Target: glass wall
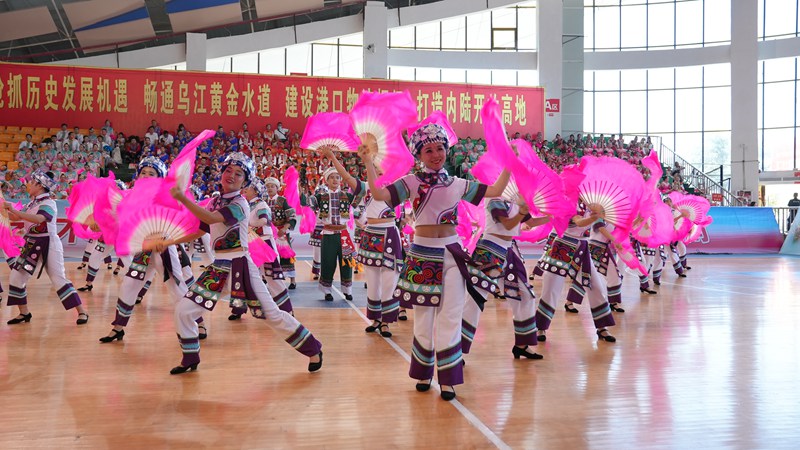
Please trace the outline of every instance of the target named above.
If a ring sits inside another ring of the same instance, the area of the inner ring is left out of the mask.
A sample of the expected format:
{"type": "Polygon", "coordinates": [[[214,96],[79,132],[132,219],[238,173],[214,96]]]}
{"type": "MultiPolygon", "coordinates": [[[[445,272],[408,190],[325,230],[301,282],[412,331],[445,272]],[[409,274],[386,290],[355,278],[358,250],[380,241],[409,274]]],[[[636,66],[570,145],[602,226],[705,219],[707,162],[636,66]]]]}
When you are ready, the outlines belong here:
{"type": "Polygon", "coordinates": [[[612,134],[622,133],[628,141],[634,136],[657,135],[662,137],[662,142],[692,164],[706,172],[722,166],[725,173],[729,173],[730,159],[731,117],[730,63],[710,65],[657,69],[598,71],[585,71],[584,128],[586,132],[612,134]]]}
{"type": "Polygon", "coordinates": [[[798,4],[797,0],[758,0],[758,34],[759,40],[770,40],[795,37],[798,37],[798,4]]]}
{"type": "Polygon", "coordinates": [[[584,17],[585,33],[584,46],[587,51],[615,51],[648,50],[700,47],[730,43],[730,0],[585,0],[584,17]]]}
{"type": "Polygon", "coordinates": [[[798,119],[797,115],[798,81],[798,58],[787,58],[766,60],[759,62],[758,78],[759,128],[759,152],[762,171],[785,170],[794,170],[798,169],[797,155],[798,119]]]}
{"type": "Polygon", "coordinates": [[[461,51],[536,51],[537,37],[536,1],[526,1],[510,7],[410,26],[391,29],[389,33],[389,47],[407,49],[461,51]]]}

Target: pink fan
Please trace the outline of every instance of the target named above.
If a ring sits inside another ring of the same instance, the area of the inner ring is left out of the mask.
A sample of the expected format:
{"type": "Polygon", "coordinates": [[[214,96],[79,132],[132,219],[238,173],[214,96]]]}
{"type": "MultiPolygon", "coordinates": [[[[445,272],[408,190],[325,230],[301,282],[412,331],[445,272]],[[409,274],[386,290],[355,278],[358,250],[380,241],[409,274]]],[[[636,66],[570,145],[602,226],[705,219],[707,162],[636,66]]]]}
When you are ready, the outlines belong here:
{"type": "Polygon", "coordinates": [[[287,259],[295,258],[296,254],[296,253],[290,246],[283,244],[278,244],[277,247],[280,258],[287,259]]]}
{"type": "Polygon", "coordinates": [[[670,198],[674,207],[682,213],[686,212],[686,219],[694,223],[700,223],[704,221],[710,209],[710,202],[705,198],[700,196],[684,194],[674,191],[669,194],[670,198]]]}
{"type": "Polygon", "coordinates": [[[135,186],[121,202],[118,207],[119,223],[119,231],[116,241],[116,250],[119,255],[128,255],[143,251],[143,247],[148,240],[172,240],[182,238],[198,231],[199,227],[199,220],[185,208],[177,209],[166,207],[155,202],[155,198],[163,191],[165,180],[157,178],[142,178],[137,180],[135,186]]]}
{"type": "Polygon", "coordinates": [[[249,235],[248,250],[255,265],[259,267],[268,262],[273,262],[277,256],[272,247],[262,240],[263,239],[250,229],[249,235]]]}
{"type": "Polygon", "coordinates": [[[619,260],[623,262],[626,266],[640,273],[647,273],[647,271],[638,258],[635,251],[632,247],[629,239],[626,238],[619,241],[621,249],[616,249],[616,252],[619,257],[619,260]]]}
{"type": "Polygon", "coordinates": [[[669,243],[672,236],[674,223],[671,208],[662,202],[659,195],[655,193],[650,201],[651,205],[649,213],[642,217],[639,223],[634,226],[632,232],[634,238],[651,248],[656,248],[661,245],[669,243]]]}
{"type": "Polygon", "coordinates": [[[477,179],[486,184],[493,184],[505,166],[511,169],[518,166],[516,157],[508,140],[502,119],[501,109],[495,98],[491,97],[482,107],[481,113],[486,141],[486,151],[470,171],[477,179]]]}
{"type": "Polygon", "coordinates": [[[70,206],[67,212],[67,220],[89,226],[94,223],[93,215],[98,198],[107,195],[108,190],[115,186],[114,178],[97,178],[90,174],[86,179],[74,185],[68,199],[70,206]]]}
{"type": "Polygon", "coordinates": [[[529,143],[523,140],[516,140],[512,142],[516,147],[519,153],[519,161],[523,164],[517,164],[512,170],[514,182],[534,215],[548,215],[552,216],[551,225],[561,236],[568,226],[570,218],[575,215],[578,197],[577,185],[583,180],[584,174],[575,168],[565,170],[560,176],[543,162],[539,158],[529,143]]]}
{"type": "Polygon", "coordinates": [[[94,213],[94,220],[100,228],[106,241],[113,245],[116,241],[119,227],[117,209],[123,198],[129,191],[121,191],[117,186],[113,186],[107,191],[107,195],[100,195],[97,200],[94,213]]]}
{"type": "Polygon", "coordinates": [[[354,130],[349,116],[345,113],[329,112],[314,114],[308,120],[301,140],[300,147],[306,149],[317,150],[324,147],[328,147],[335,151],[346,151],[353,152],[357,151],[360,141],[354,130]]]}
{"type": "Polygon", "coordinates": [[[641,207],[641,198],[645,189],[643,177],[632,165],[620,159],[604,157],[585,156],[581,159],[580,166],[586,177],[578,186],[581,201],[587,206],[596,204],[603,208],[605,220],[621,232],[629,230],[641,207]]]}
{"type": "Polygon", "coordinates": [[[197,153],[197,147],[206,140],[214,136],[215,132],[211,130],[204,130],[188,143],[183,148],[180,153],[171,164],[160,193],[155,200],[160,204],[172,208],[180,208],[179,204],[171,195],[169,191],[175,185],[179,186],[183,192],[187,191],[192,181],[197,153]]]}
{"type": "Polygon", "coordinates": [[[713,217],[709,216],[700,224],[694,224],[691,228],[689,234],[682,241],[687,244],[694,242],[698,240],[702,237],[704,231],[707,225],[711,224],[713,221],[713,217]]]}
{"type": "Polygon", "coordinates": [[[299,191],[299,175],[294,166],[290,166],[285,173],[283,179],[285,185],[284,194],[288,204],[301,216],[301,220],[299,230],[300,234],[308,234],[312,232],[316,224],[316,215],[311,207],[301,206],[299,191]]]}
{"type": "Polygon", "coordinates": [[[407,174],[414,164],[414,159],[402,137],[402,131],[415,123],[417,119],[417,104],[412,100],[408,91],[393,93],[376,93],[364,91],[361,95],[349,114],[353,126],[362,143],[370,147],[376,146],[375,163],[383,172],[376,181],[378,185],[384,186],[407,174]]]}
{"type": "Polygon", "coordinates": [[[16,257],[20,255],[20,249],[24,244],[24,240],[19,236],[13,232],[9,216],[7,210],[3,206],[5,203],[5,199],[0,192],[0,247],[5,253],[8,258],[16,257]]]}
{"type": "Polygon", "coordinates": [[[515,240],[534,243],[538,242],[548,237],[550,233],[553,229],[552,223],[547,223],[547,224],[536,227],[526,231],[521,231],[519,235],[515,240]]]}
{"type": "Polygon", "coordinates": [[[484,211],[483,201],[477,206],[462,200],[458,206],[458,223],[456,230],[462,240],[462,244],[472,253],[481,237],[485,228],[486,215],[484,211]]]}

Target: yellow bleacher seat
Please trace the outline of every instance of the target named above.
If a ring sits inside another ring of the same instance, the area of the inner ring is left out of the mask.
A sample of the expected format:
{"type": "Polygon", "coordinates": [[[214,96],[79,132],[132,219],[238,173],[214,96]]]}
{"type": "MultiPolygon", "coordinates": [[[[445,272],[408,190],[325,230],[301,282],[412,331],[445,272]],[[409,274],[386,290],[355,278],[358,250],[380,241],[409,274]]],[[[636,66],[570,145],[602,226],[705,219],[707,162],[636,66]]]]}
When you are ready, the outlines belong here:
{"type": "Polygon", "coordinates": [[[14,170],[18,169],[19,165],[20,164],[16,161],[11,161],[7,163],[7,166],[8,170],[14,170]]]}
{"type": "Polygon", "coordinates": [[[12,141],[12,135],[4,134],[0,134],[0,142],[7,143],[13,142],[12,141]]]}
{"type": "Polygon", "coordinates": [[[48,135],[57,135],[60,130],[60,128],[49,128],[48,133],[48,135]]]}
{"type": "Polygon", "coordinates": [[[0,143],[0,151],[4,151],[8,148],[9,148],[7,143],[0,143]]]}
{"type": "Polygon", "coordinates": [[[19,127],[15,126],[7,126],[5,131],[8,133],[18,133],[19,131],[19,127]]]}
{"type": "Polygon", "coordinates": [[[0,161],[10,161],[14,159],[14,155],[12,152],[8,151],[4,151],[0,152],[0,161]]]}
{"type": "Polygon", "coordinates": [[[44,135],[48,134],[49,130],[47,127],[35,127],[32,134],[40,135],[44,135]]]}
{"type": "Polygon", "coordinates": [[[80,131],[80,134],[84,135],[82,136],[87,136],[89,133],[88,128],[82,128],[78,131],[80,131]]]}
{"type": "Polygon", "coordinates": [[[34,130],[34,127],[21,127],[19,132],[22,134],[26,134],[28,133],[32,134],[34,130]]]}

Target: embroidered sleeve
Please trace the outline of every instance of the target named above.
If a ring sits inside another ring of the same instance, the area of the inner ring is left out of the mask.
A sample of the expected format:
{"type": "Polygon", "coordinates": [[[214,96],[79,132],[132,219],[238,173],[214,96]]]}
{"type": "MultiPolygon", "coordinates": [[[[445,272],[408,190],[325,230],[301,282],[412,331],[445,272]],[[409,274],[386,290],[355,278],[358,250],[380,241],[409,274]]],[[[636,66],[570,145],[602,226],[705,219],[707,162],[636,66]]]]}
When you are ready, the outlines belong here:
{"type": "Polygon", "coordinates": [[[353,196],[352,204],[355,205],[359,204],[364,198],[368,191],[368,185],[364,181],[356,179],[356,186],[352,190],[352,198],[353,196]]]}
{"type": "Polygon", "coordinates": [[[419,184],[416,176],[412,174],[413,175],[407,175],[391,184],[386,187],[390,195],[390,199],[387,203],[390,207],[394,207],[403,203],[405,200],[412,199],[416,192],[416,188],[419,184]]]}
{"type": "Polygon", "coordinates": [[[42,204],[44,205],[40,205],[36,213],[37,214],[42,216],[45,218],[45,222],[50,222],[55,215],[55,211],[51,206],[42,204]]]}
{"type": "Polygon", "coordinates": [[[290,208],[284,201],[284,213],[290,229],[294,229],[297,223],[296,216],[296,212],[294,208],[290,208]]]}
{"type": "Polygon", "coordinates": [[[258,219],[262,219],[271,220],[271,214],[268,208],[265,203],[259,203],[258,205],[258,209],[256,209],[256,216],[258,219]]]}
{"type": "Polygon", "coordinates": [[[495,222],[499,222],[499,218],[502,217],[509,218],[509,209],[506,204],[506,203],[501,200],[497,199],[493,199],[488,204],[487,208],[492,218],[495,222]]]}
{"type": "Polygon", "coordinates": [[[478,205],[485,195],[488,186],[485,184],[473,181],[463,180],[465,185],[464,193],[461,198],[463,200],[473,204],[474,205],[478,205]]]}
{"type": "Polygon", "coordinates": [[[222,215],[224,219],[224,225],[231,226],[245,219],[245,212],[241,206],[235,203],[232,203],[218,210],[222,215]]]}

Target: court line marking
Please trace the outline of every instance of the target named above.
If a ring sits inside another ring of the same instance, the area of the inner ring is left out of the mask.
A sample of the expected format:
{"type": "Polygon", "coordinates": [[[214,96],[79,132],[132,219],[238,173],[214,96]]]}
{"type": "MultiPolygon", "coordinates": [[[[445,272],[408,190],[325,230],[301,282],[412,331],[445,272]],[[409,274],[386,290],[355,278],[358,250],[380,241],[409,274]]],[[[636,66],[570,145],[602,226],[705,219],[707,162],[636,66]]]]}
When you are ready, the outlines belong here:
{"type": "MultiPolygon", "coordinates": [[[[454,406],[457,411],[462,414],[469,423],[486,437],[497,448],[505,450],[511,450],[512,447],[506,443],[473,413],[456,398],[448,402],[454,406]]],[[[332,290],[336,292],[348,305],[352,309],[359,315],[366,324],[371,324],[372,320],[368,319],[364,313],[352,302],[344,300],[344,293],[333,285],[332,290]]],[[[404,359],[410,364],[411,358],[409,354],[390,338],[386,338],[380,337],[385,341],[404,359]]],[[[442,391],[437,381],[433,380],[431,384],[432,389],[439,393],[442,391]]],[[[303,261],[308,265],[314,267],[307,261],[303,261]]]]}

